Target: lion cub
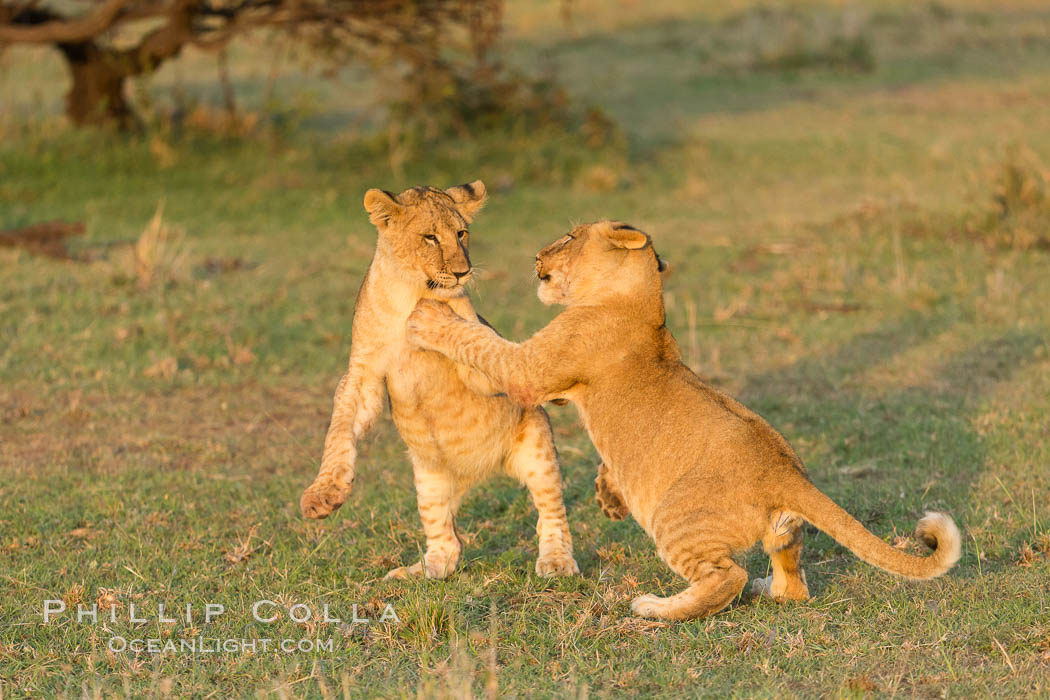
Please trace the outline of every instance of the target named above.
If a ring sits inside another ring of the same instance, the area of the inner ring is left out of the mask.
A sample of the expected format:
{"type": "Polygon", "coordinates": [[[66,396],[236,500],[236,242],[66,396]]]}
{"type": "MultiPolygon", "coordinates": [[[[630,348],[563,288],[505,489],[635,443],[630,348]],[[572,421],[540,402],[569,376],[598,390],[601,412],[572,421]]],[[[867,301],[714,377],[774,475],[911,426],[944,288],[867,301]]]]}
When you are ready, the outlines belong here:
{"type": "Polygon", "coordinates": [[[427,187],[412,188],[397,195],[373,188],[365,194],[364,205],[379,234],[375,253],[355,305],[348,370],[339,383],[319,473],[300,501],[305,517],[324,518],[342,505],[353,486],[358,442],[371,427],[382,410],[384,394],[388,394],[394,422],[409,451],[414,470],[419,512],[427,542],[422,562],[392,570],[387,577],[415,575],[442,578],[454,571],[462,551],[454,520],[461,501],[470,488],[497,473],[508,473],[526,486],[539,513],[537,574],[546,576],[578,574],[561,494],[561,476],[547,415],[536,406],[523,407],[496,393],[485,377],[438,354],[416,348],[405,342],[406,319],[420,299],[439,299],[455,308],[460,316],[479,321],[464,288],[472,273],[468,252],[468,225],[486,199],[485,185],[480,181],[443,190],[427,187]]]}
{"type": "Polygon", "coordinates": [[[611,517],[633,516],[655,542],[661,559],[691,584],[683,591],[667,598],[643,594],[631,603],[635,614],[678,621],[713,614],[728,605],[747,583],[746,572],[732,557],[760,539],[772,562],[772,576],[754,581],[755,590],[781,600],[805,600],[810,596],[799,562],[803,521],[811,522],[871,565],[914,579],[929,579],[945,573],[960,557],[960,534],[949,516],[929,512],[918,522],[918,535],[936,551],[926,559],[905,554],[875,536],[810,483],[802,463],[783,437],[760,417],[721,391],[708,387],[681,362],[678,346],[665,325],[659,260],[647,235],[618,221],[582,225],[541,251],[536,258],[540,300],[568,308],[526,342],[514,344],[438,302],[421,302],[408,320],[408,340],[480,370],[524,407],[566,398],[576,405],[591,438],[603,460],[595,486],[604,512],[611,517]]]}

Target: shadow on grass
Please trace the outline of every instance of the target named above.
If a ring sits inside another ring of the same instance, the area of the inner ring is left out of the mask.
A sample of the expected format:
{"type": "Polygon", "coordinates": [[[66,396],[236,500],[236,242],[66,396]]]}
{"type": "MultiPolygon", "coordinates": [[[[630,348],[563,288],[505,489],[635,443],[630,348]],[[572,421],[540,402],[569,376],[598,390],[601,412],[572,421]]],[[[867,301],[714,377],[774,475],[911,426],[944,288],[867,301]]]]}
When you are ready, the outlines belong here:
{"type": "Polygon", "coordinates": [[[537,54],[558,65],[560,78],[578,101],[598,103],[630,128],[642,150],[674,145],[680,136],[681,122],[708,114],[754,112],[790,103],[812,100],[829,88],[857,94],[867,94],[955,78],[982,79],[1040,73],[1050,46],[1044,39],[1018,44],[1015,30],[1023,23],[1045,19],[1043,11],[1022,16],[1014,12],[938,12],[926,7],[878,12],[870,16],[839,8],[770,8],[761,5],[720,20],[700,17],[682,17],[546,42],[521,43],[518,48],[527,55],[537,54]],[[867,58],[859,65],[849,51],[842,53],[837,47],[863,45],[867,58]]]}
{"type": "MultiPolygon", "coordinates": [[[[828,445],[828,460],[806,465],[816,485],[878,536],[911,533],[925,509],[948,511],[964,531],[971,491],[987,461],[983,439],[972,426],[978,401],[1037,358],[1034,353],[1044,340],[1035,332],[1011,331],[979,341],[949,356],[931,371],[926,383],[880,394],[871,388],[842,388],[849,378],[873,366],[878,366],[952,328],[949,318],[910,316],[893,319],[874,331],[856,336],[830,353],[807,358],[786,368],[750,378],[742,394],[746,402],[775,423],[791,422],[788,440],[828,445]]],[[[808,537],[804,557],[808,562],[854,556],[824,534],[808,537]]],[[[964,535],[964,554],[957,576],[977,576],[976,557],[967,548],[964,535]]]]}

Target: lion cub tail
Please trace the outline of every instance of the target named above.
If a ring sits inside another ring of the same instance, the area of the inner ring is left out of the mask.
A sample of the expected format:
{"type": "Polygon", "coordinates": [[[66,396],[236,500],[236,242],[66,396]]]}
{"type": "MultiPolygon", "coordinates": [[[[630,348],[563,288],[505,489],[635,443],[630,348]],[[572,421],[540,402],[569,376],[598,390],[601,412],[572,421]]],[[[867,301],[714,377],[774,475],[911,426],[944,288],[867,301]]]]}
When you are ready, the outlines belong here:
{"type": "Polygon", "coordinates": [[[803,477],[799,488],[790,500],[794,500],[793,509],[806,520],[850,550],[863,561],[892,573],[916,580],[932,579],[942,575],[954,566],[961,556],[961,535],[951,516],[937,512],[928,512],[919,520],[916,533],[933,551],[927,558],[909,555],[893,547],[867,530],[863,525],[803,477]]]}

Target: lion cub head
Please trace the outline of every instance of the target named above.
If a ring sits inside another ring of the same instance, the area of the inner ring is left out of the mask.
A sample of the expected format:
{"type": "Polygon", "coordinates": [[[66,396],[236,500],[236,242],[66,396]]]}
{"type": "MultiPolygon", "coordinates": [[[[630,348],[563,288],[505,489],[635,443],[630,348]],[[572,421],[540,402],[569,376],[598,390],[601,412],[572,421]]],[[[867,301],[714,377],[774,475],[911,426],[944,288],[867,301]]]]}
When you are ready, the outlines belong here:
{"type": "Polygon", "coordinates": [[[602,221],[577,226],[564,236],[541,250],[536,257],[536,272],[540,281],[538,296],[544,304],[568,305],[597,302],[610,296],[645,292],[655,285],[659,291],[660,274],[666,266],[653,249],[649,236],[629,225],[618,221],[602,221]]]}
{"type": "Polygon", "coordinates": [[[369,189],[364,196],[364,206],[379,232],[379,250],[388,254],[402,267],[406,278],[416,280],[421,286],[443,295],[451,296],[469,280],[472,269],[468,253],[468,227],[473,217],[485,202],[487,192],[481,180],[443,190],[431,187],[411,188],[397,195],[378,189],[369,189]]]}

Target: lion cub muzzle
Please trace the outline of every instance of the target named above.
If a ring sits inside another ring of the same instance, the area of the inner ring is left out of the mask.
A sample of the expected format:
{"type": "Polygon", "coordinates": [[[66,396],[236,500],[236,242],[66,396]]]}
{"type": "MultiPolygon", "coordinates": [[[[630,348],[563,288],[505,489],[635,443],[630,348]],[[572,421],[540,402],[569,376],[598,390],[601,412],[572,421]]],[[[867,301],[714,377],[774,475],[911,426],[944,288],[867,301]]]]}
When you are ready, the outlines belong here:
{"type": "Polygon", "coordinates": [[[442,272],[427,280],[427,286],[431,289],[453,289],[464,285],[469,281],[472,271],[469,267],[465,271],[448,273],[442,272]]]}
{"type": "Polygon", "coordinates": [[[550,281],[550,274],[544,272],[544,268],[542,259],[538,255],[535,260],[535,264],[536,274],[538,278],[542,281],[550,281]]]}

